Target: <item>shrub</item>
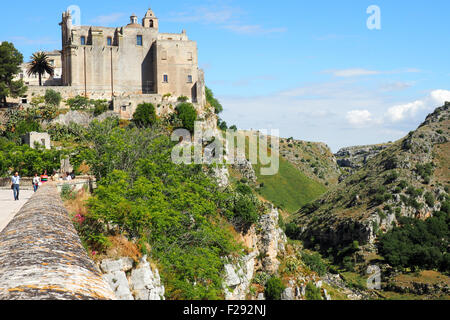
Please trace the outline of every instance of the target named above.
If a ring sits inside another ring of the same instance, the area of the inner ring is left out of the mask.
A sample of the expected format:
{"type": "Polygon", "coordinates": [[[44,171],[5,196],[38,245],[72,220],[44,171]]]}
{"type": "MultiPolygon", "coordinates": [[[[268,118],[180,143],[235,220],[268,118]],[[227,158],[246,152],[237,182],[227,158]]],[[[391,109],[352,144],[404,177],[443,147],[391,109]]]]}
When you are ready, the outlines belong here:
{"type": "Polygon", "coordinates": [[[108,104],[107,100],[95,100],[93,101],[94,109],[94,116],[98,116],[102,114],[107,111],[109,107],[109,102],[108,104]]]}
{"type": "Polygon", "coordinates": [[[320,288],[316,287],[313,282],[308,282],[306,286],[305,294],[307,300],[322,300],[320,288]]]}
{"type": "Polygon", "coordinates": [[[323,262],[320,254],[318,253],[309,254],[305,252],[303,252],[301,256],[304,263],[313,271],[322,276],[327,272],[328,268],[324,262],[323,262]]]}
{"type": "Polygon", "coordinates": [[[47,89],[49,90],[46,90],[44,98],[45,98],[45,103],[54,106],[59,107],[60,104],[62,100],[61,94],[51,89],[47,89]]]}
{"type": "Polygon", "coordinates": [[[267,280],[265,287],[265,296],[267,300],[279,300],[281,299],[281,295],[285,289],[285,287],[282,282],[280,278],[276,277],[273,276],[267,280]]]}
{"type": "Polygon", "coordinates": [[[157,119],[155,108],[153,104],[149,103],[143,103],[138,105],[134,114],[133,115],[133,121],[137,126],[144,127],[149,127],[153,125],[156,121],[157,119]]]}
{"type": "Polygon", "coordinates": [[[182,121],[183,127],[191,132],[195,131],[194,130],[195,122],[197,118],[197,113],[193,105],[190,103],[185,102],[178,105],[176,108],[178,118],[182,121]]]}
{"type": "Polygon", "coordinates": [[[247,226],[257,222],[259,217],[259,214],[255,202],[251,197],[238,195],[234,203],[234,210],[235,216],[239,221],[241,225],[247,226]]]}
{"type": "Polygon", "coordinates": [[[177,99],[178,102],[186,102],[190,99],[188,97],[184,96],[179,96],[177,99]]]}
{"type": "Polygon", "coordinates": [[[385,182],[385,184],[389,184],[394,182],[398,179],[399,175],[398,172],[395,171],[391,172],[391,173],[387,175],[385,182]]]}
{"type": "Polygon", "coordinates": [[[70,109],[75,111],[78,110],[84,110],[89,108],[90,106],[90,100],[86,97],[82,97],[84,96],[77,95],[76,97],[72,98],[66,100],[66,104],[69,105],[70,109]]]}
{"type": "Polygon", "coordinates": [[[408,184],[407,183],[407,182],[403,180],[401,181],[400,181],[398,186],[402,189],[402,190],[406,188],[408,184]]]}
{"type": "Polygon", "coordinates": [[[424,196],[426,203],[429,207],[434,207],[435,203],[435,198],[433,194],[434,193],[429,192],[426,192],[424,196]]]}
{"type": "Polygon", "coordinates": [[[209,104],[214,108],[216,114],[218,114],[222,112],[223,110],[223,108],[219,101],[215,98],[213,93],[211,89],[207,87],[206,88],[205,90],[206,94],[206,99],[209,104]]]}

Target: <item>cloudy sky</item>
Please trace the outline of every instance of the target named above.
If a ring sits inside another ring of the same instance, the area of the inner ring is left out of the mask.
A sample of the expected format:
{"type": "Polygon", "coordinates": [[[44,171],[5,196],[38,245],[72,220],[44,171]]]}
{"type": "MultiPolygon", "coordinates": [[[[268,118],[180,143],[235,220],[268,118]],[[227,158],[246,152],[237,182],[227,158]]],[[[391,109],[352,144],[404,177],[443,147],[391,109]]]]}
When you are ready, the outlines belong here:
{"type": "Polygon", "coordinates": [[[70,5],[78,5],[81,9],[81,24],[86,25],[121,26],[127,24],[132,12],[142,17],[150,5],[160,19],[160,32],[179,32],[186,28],[189,37],[198,42],[200,65],[205,71],[207,84],[221,101],[225,109],[221,117],[230,125],[235,124],[242,129],[280,129],[280,136],[327,143],[334,151],[345,146],[393,141],[400,138],[417,127],[428,113],[450,98],[450,18],[450,2],[446,0],[425,1],[421,0],[348,0],[344,1],[324,0],[309,1],[295,0],[266,1],[246,0],[145,1],[131,0],[124,2],[106,0],[88,1],[84,0],[34,1],[21,1],[4,3],[0,16],[0,40],[12,41],[27,59],[35,50],[61,49],[59,24],[62,12],[70,5]],[[379,8],[379,21],[373,11],[366,11],[373,4],[379,8]],[[367,25],[376,27],[378,20],[380,29],[369,29],[367,25]]]}

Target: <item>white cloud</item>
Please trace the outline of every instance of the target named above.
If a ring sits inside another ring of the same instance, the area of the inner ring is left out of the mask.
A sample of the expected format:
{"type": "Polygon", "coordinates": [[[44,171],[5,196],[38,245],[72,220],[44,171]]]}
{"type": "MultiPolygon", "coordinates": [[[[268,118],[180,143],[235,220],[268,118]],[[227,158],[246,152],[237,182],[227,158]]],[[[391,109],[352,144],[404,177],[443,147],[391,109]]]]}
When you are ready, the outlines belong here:
{"type": "Polygon", "coordinates": [[[393,122],[397,122],[413,118],[423,111],[431,111],[435,108],[443,105],[445,101],[450,101],[450,91],[446,90],[439,89],[433,91],[427,96],[422,99],[417,100],[413,102],[402,104],[396,105],[389,108],[384,117],[393,122]]]}
{"type": "Polygon", "coordinates": [[[353,69],[333,70],[327,70],[323,72],[326,73],[330,73],[337,77],[354,77],[368,75],[373,75],[380,74],[381,72],[373,70],[369,70],[360,68],[355,68],[353,69]]]}
{"type": "Polygon", "coordinates": [[[419,69],[411,68],[400,69],[396,70],[384,71],[376,70],[372,70],[361,68],[349,68],[349,69],[327,70],[322,71],[322,73],[332,74],[333,76],[338,77],[355,77],[373,75],[389,74],[412,73],[416,73],[421,71],[419,69]]]}
{"type": "Polygon", "coordinates": [[[348,112],[347,111],[346,118],[349,124],[355,127],[363,127],[372,124],[374,120],[372,114],[367,110],[352,110],[348,112]]]}
{"type": "Polygon", "coordinates": [[[430,95],[432,100],[438,104],[438,105],[442,105],[446,102],[450,102],[450,92],[449,90],[445,90],[439,89],[440,90],[436,90],[432,91],[430,95]]]}
{"type": "Polygon", "coordinates": [[[400,105],[396,105],[392,107],[387,110],[386,115],[388,119],[394,122],[397,122],[403,120],[408,117],[410,118],[415,116],[419,110],[425,108],[425,104],[424,101],[418,100],[413,102],[400,105]]]}

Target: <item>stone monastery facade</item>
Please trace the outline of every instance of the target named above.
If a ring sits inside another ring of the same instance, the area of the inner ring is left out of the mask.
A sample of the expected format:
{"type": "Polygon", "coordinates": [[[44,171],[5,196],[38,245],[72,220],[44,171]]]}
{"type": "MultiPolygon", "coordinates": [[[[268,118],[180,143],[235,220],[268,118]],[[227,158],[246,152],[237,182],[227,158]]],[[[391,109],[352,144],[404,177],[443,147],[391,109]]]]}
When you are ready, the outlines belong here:
{"type": "Polygon", "coordinates": [[[114,27],[76,26],[72,24],[72,17],[70,12],[63,12],[61,21],[62,39],[61,64],[62,73],[60,82],[62,86],[69,87],[74,91],[89,96],[108,96],[112,97],[140,95],[158,95],[187,96],[192,102],[204,105],[205,98],[205,88],[204,73],[198,66],[198,51],[196,41],[189,40],[185,30],[178,34],[164,33],[159,33],[159,20],[150,8],[139,24],[137,16],[133,14],[128,25],[121,27],[114,27]]]}

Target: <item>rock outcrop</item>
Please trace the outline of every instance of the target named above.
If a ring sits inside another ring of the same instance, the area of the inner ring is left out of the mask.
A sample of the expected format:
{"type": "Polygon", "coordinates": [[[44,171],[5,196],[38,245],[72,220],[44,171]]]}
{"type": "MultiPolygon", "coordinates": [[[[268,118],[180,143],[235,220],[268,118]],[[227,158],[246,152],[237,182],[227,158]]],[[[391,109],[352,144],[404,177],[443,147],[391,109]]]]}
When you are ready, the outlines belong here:
{"type": "Polygon", "coordinates": [[[64,114],[60,114],[56,119],[52,120],[50,124],[58,124],[67,126],[71,123],[75,123],[82,126],[88,126],[93,120],[97,120],[102,121],[109,117],[119,117],[118,114],[112,111],[108,111],[96,117],[89,113],[81,111],[74,111],[72,110],[64,114]]]}
{"type": "Polygon", "coordinates": [[[106,259],[101,262],[100,267],[104,273],[103,278],[110,286],[116,296],[117,300],[164,300],[165,289],[161,282],[160,276],[157,269],[153,270],[147,260],[147,256],[144,256],[137,267],[135,267],[132,259],[127,257],[114,260],[110,259],[106,259]]]}
{"type": "Polygon", "coordinates": [[[225,264],[225,275],[224,284],[225,300],[245,300],[248,292],[249,287],[253,278],[256,264],[257,251],[253,251],[253,252],[239,259],[235,263],[231,263],[225,264]]]}
{"type": "Polygon", "coordinates": [[[340,177],[339,181],[341,181],[346,177],[365,165],[368,161],[390,146],[392,145],[389,143],[385,144],[371,145],[346,147],[339,150],[335,155],[338,165],[345,170],[345,174],[340,177]]]}
{"type": "Polygon", "coordinates": [[[256,225],[251,228],[244,236],[244,242],[253,252],[238,259],[228,261],[225,265],[224,290],[226,300],[245,300],[247,295],[256,270],[260,270],[270,274],[276,273],[280,264],[278,257],[285,252],[285,246],[287,238],[283,231],[278,225],[279,214],[277,208],[272,208],[269,213],[262,215],[256,225]]]}
{"type": "Polygon", "coordinates": [[[285,252],[285,245],[287,241],[287,238],[283,231],[278,225],[279,215],[278,209],[273,208],[270,212],[262,216],[259,220],[256,227],[257,231],[258,239],[257,243],[259,254],[262,258],[261,262],[262,264],[262,269],[266,272],[271,273],[275,273],[278,269],[280,263],[277,258],[279,254],[285,252]]]}

